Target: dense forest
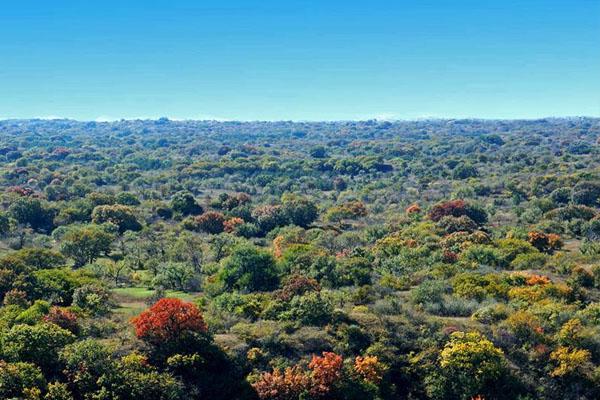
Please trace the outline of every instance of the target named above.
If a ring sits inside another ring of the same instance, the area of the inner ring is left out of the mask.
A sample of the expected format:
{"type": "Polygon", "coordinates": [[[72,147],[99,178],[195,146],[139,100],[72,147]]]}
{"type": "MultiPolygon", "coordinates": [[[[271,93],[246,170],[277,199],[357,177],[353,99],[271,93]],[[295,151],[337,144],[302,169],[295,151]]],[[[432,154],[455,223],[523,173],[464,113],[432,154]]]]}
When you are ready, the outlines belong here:
{"type": "Polygon", "coordinates": [[[600,399],[600,119],[582,118],[530,120],[429,120],[406,122],[251,122],[173,121],[166,119],[81,122],[66,120],[0,120],[0,398],[38,400],[115,400],[258,399],[262,400],[477,399],[600,399]]]}

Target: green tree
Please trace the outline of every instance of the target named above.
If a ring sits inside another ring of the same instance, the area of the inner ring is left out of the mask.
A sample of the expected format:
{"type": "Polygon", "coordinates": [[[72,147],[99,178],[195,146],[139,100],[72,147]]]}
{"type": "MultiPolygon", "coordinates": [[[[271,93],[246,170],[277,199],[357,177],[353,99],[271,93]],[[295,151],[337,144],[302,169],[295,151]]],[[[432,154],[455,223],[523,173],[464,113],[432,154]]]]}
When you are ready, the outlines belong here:
{"type": "Polygon", "coordinates": [[[65,255],[74,259],[75,263],[75,267],[80,267],[88,263],[93,263],[99,256],[110,253],[111,244],[114,239],[114,235],[108,232],[104,227],[98,225],[90,224],[82,226],[75,226],[69,229],[63,236],[61,246],[61,252],[65,255]]]}
{"type": "Polygon", "coordinates": [[[23,197],[15,201],[9,208],[9,213],[18,223],[29,226],[33,229],[37,231],[47,232],[51,231],[54,225],[53,220],[57,213],[55,209],[50,207],[37,198],[23,197]]]}
{"type": "Polygon", "coordinates": [[[45,388],[46,384],[44,376],[38,367],[32,363],[22,362],[7,362],[2,360],[0,363],[0,398],[5,399],[24,399],[28,391],[37,390],[41,390],[45,388]]]}
{"type": "Polygon", "coordinates": [[[203,212],[202,206],[198,205],[192,193],[185,191],[181,191],[176,193],[171,200],[171,207],[173,211],[179,213],[183,215],[197,215],[203,212]]]}
{"type": "Polygon", "coordinates": [[[131,207],[123,205],[102,205],[94,208],[92,215],[92,223],[101,224],[109,222],[117,226],[120,234],[129,230],[132,231],[138,231],[142,229],[142,225],[138,221],[133,209],[131,207]]]}
{"type": "Polygon", "coordinates": [[[246,292],[273,290],[278,285],[279,281],[276,265],[272,255],[268,252],[251,245],[242,245],[235,248],[230,256],[224,259],[221,264],[221,270],[219,273],[219,277],[227,289],[235,289],[246,292]]]}
{"type": "Polygon", "coordinates": [[[305,198],[288,193],[282,196],[282,208],[284,213],[292,224],[307,228],[311,223],[317,219],[318,215],[318,210],[315,203],[305,198]]]}
{"type": "Polygon", "coordinates": [[[70,331],[63,329],[52,323],[42,323],[31,326],[22,324],[15,325],[9,330],[5,334],[2,339],[2,353],[7,360],[18,362],[20,361],[33,363],[39,366],[46,373],[53,374],[59,369],[58,353],[66,345],[75,341],[75,337],[70,331]]]}

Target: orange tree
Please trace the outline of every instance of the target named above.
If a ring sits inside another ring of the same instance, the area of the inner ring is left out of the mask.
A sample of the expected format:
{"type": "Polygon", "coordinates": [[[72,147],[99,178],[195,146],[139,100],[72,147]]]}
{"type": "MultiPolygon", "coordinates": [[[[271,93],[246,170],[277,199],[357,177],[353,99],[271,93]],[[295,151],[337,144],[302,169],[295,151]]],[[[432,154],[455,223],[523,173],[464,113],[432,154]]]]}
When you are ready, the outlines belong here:
{"type": "Polygon", "coordinates": [[[150,308],[144,311],[138,316],[132,319],[137,337],[151,344],[156,345],[177,340],[182,336],[191,333],[207,333],[207,327],[201,314],[197,307],[191,303],[187,303],[175,298],[162,298],[150,308]]]}

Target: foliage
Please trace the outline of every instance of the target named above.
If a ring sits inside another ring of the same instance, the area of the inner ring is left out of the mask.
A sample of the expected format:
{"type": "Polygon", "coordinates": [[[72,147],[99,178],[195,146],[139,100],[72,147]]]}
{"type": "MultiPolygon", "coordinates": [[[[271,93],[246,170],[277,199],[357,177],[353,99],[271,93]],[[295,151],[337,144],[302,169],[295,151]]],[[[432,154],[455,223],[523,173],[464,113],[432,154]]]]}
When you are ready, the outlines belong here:
{"type": "Polygon", "coordinates": [[[232,254],[221,262],[221,269],[219,273],[219,278],[228,289],[235,289],[247,292],[266,290],[272,290],[277,286],[279,279],[275,262],[271,254],[265,251],[252,246],[240,246],[233,249],[232,254]]]}
{"type": "Polygon", "coordinates": [[[200,312],[197,307],[190,303],[183,302],[179,299],[171,298],[162,298],[151,307],[143,312],[132,320],[135,327],[136,336],[154,345],[159,345],[162,343],[177,340],[183,335],[190,333],[205,333],[207,329],[206,325],[200,312]]]}
{"type": "Polygon", "coordinates": [[[85,226],[77,226],[69,229],[62,238],[61,249],[63,254],[74,259],[76,267],[80,267],[88,263],[92,263],[100,256],[109,252],[111,244],[115,237],[103,227],[96,225],[87,225],[85,226]]]}
{"type": "Polygon", "coordinates": [[[600,399],[600,262],[600,172],[600,119],[583,118],[524,120],[450,120],[303,122],[172,121],[165,119],[104,122],[0,120],[0,353],[0,397],[34,400],[182,399],[320,399],[357,400],[427,399],[499,399],[600,399]]]}

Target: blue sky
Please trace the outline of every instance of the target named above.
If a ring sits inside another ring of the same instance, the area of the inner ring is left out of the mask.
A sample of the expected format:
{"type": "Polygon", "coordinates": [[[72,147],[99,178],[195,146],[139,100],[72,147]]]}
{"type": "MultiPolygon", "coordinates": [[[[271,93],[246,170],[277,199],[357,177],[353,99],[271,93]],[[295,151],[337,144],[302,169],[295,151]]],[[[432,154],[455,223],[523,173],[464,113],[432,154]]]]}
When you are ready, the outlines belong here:
{"type": "Polygon", "coordinates": [[[0,9],[0,118],[64,117],[88,120],[143,118],[273,120],[410,119],[434,117],[529,118],[548,116],[600,115],[600,0],[471,0],[354,1],[350,0],[276,1],[150,1],[45,1],[4,1],[0,9]]]}

